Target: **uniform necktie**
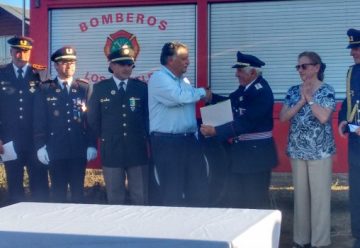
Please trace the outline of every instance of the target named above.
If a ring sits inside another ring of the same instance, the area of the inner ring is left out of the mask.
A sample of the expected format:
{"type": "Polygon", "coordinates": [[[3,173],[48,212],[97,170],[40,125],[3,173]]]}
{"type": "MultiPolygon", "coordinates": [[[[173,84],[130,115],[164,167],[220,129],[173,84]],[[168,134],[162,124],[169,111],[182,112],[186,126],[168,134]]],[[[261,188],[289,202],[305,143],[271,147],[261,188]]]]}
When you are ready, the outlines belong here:
{"type": "Polygon", "coordinates": [[[124,90],[125,82],[123,81],[121,81],[119,85],[119,91],[121,94],[125,94],[125,88],[124,90]]]}
{"type": "Polygon", "coordinates": [[[63,84],[63,91],[67,94],[68,94],[68,90],[67,85],[68,87],[68,83],[69,82],[65,81],[61,84],[63,84]]]}
{"type": "Polygon", "coordinates": [[[22,68],[20,68],[17,70],[18,74],[18,78],[19,80],[23,80],[24,79],[23,75],[23,71],[22,68]]]}

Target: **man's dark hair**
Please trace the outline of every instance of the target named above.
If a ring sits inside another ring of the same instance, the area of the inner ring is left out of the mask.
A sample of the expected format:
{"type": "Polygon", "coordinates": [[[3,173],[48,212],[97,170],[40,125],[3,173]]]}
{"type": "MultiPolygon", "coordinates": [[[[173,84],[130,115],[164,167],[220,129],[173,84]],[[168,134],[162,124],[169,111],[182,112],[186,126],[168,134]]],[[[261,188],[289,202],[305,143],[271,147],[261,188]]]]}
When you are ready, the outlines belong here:
{"type": "Polygon", "coordinates": [[[177,51],[180,47],[186,48],[187,50],[187,46],[185,44],[178,42],[168,42],[166,43],[165,43],[162,49],[161,55],[160,57],[160,61],[162,65],[166,65],[169,57],[176,55],[177,51]]]}

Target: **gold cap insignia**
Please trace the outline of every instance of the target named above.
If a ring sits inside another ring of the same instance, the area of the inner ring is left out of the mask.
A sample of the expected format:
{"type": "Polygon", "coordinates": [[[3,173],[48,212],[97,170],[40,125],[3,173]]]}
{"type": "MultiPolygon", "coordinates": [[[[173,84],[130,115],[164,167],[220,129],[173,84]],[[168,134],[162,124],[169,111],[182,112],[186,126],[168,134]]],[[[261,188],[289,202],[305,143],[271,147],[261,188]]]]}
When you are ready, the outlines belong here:
{"type": "Polygon", "coordinates": [[[66,48],[65,51],[66,49],[66,54],[72,54],[73,53],[73,49],[71,48],[66,48]]]}

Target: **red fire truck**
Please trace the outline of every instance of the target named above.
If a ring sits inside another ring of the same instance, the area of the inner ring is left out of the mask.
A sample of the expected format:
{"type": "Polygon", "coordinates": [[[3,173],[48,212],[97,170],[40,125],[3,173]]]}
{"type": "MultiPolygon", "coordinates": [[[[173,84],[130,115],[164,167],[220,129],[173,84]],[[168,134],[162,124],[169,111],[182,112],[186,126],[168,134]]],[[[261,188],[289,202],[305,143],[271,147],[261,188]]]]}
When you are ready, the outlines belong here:
{"type": "MultiPolygon", "coordinates": [[[[211,87],[214,92],[225,95],[237,89],[237,81],[231,66],[235,61],[237,51],[254,54],[266,62],[263,73],[273,89],[276,101],[274,113],[274,133],[280,161],[276,171],[290,171],[290,166],[285,153],[287,140],[288,124],[279,122],[278,115],[286,92],[289,87],[301,82],[294,68],[298,54],[308,49],[320,54],[327,66],[324,79],[335,88],[338,107],[345,96],[345,75],[348,67],[353,63],[346,47],[347,43],[346,30],[360,23],[360,17],[357,12],[360,6],[360,0],[348,0],[346,4],[336,0],[294,0],[272,1],[210,0],[140,0],[136,1],[118,0],[31,0],[31,18],[30,35],[34,38],[33,63],[48,64],[52,74],[55,73],[49,62],[50,54],[61,46],[72,45],[77,48],[78,56],[77,77],[85,78],[93,83],[110,76],[107,70],[108,64],[105,56],[107,39],[112,39],[121,42],[124,32],[130,34],[129,39],[136,40],[139,52],[133,75],[146,81],[153,72],[159,68],[159,56],[163,43],[177,39],[190,47],[190,65],[187,75],[192,83],[199,87],[211,87]]],[[[337,136],[337,111],[333,116],[334,132],[338,151],[334,158],[334,172],[347,172],[346,140],[337,136]]]]}

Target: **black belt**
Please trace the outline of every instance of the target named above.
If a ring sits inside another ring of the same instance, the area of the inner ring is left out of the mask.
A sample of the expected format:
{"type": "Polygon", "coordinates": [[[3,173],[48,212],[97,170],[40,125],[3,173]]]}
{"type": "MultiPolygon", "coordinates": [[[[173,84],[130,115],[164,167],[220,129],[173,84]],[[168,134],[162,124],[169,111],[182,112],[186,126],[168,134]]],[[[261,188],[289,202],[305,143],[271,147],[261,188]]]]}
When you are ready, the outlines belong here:
{"type": "Polygon", "coordinates": [[[177,133],[171,133],[155,132],[151,132],[151,135],[155,136],[170,137],[179,137],[190,136],[194,136],[195,133],[193,132],[177,133]]]}

